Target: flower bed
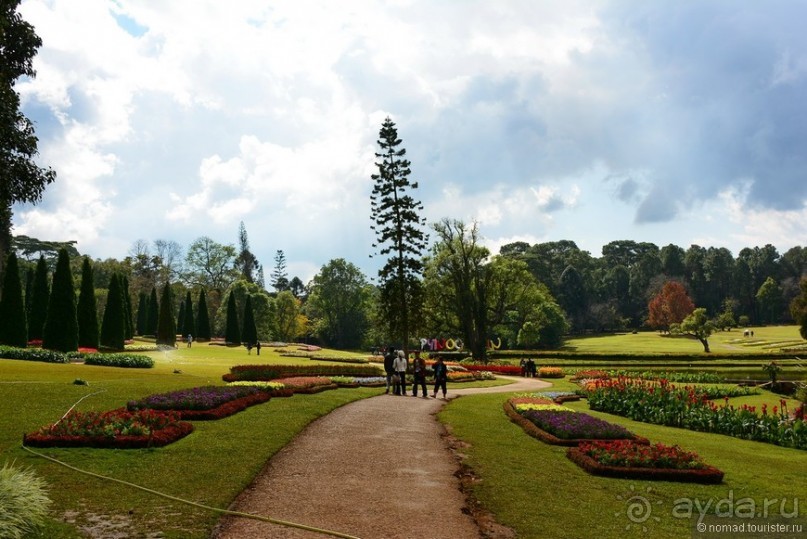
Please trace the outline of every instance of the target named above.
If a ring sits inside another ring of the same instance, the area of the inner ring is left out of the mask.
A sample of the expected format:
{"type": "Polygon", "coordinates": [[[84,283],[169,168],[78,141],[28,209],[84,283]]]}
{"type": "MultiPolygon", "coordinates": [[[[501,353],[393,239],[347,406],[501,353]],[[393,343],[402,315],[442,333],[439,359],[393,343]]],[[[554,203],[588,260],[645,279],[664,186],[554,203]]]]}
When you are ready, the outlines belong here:
{"type": "Polygon", "coordinates": [[[328,378],[340,387],[382,387],[386,385],[386,376],[364,377],[353,377],[333,376],[328,378]]]}
{"type": "Polygon", "coordinates": [[[513,365],[477,364],[463,363],[462,366],[469,371],[486,371],[498,374],[516,376],[520,376],[522,373],[521,367],[513,365]]]}
{"type": "Polygon", "coordinates": [[[270,397],[290,397],[294,395],[294,390],[285,388],[284,384],[276,382],[258,381],[240,381],[238,382],[232,382],[227,385],[230,386],[236,386],[257,387],[268,393],[270,397]]]}
{"type": "Polygon", "coordinates": [[[216,420],[232,415],[254,405],[266,402],[272,397],[270,393],[256,386],[205,386],[149,396],[139,401],[130,401],[126,407],[131,411],[144,409],[169,410],[179,413],[181,419],[188,420],[216,420]]]}
{"type": "Polygon", "coordinates": [[[122,408],[105,412],[71,412],[58,422],[41,428],[35,432],[24,436],[23,444],[35,447],[89,447],[126,449],[131,448],[161,447],[180,439],[193,431],[193,426],[189,423],[179,420],[177,412],[148,410],[129,411],[122,408]]]}
{"type": "Polygon", "coordinates": [[[617,441],[603,442],[584,442],[577,447],[568,448],[567,457],[589,473],[602,476],[648,480],[658,480],[715,484],[721,483],[724,475],[722,471],[705,464],[697,454],[685,451],[677,446],[666,446],[662,444],[644,445],[629,441],[617,441]]]}
{"type": "Polygon", "coordinates": [[[559,367],[540,367],[537,374],[539,378],[563,378],[564,374],[563,369],[559,367]]]}
{"type": "Polygon", "coordinates": [[[317,376],[321,377],[332,376],[378,376],[383,374],[383,369],[376,365],[332,364],[298,365],[275,365],[261,364],[259,365],[241,365],[230,367],[230,373],[222,376],[224,382],[245,381],[265,381],[304,376],[317,376]]]}
{"type": "Polygon", "coordinates": [[[565,402],[577,401],[581,399],[581,396],[577,394],[572,392],[560,391],[547,391],[545,392],[539,392],[532,394],[538,397],[542,397],[547,398],[558,404],[561,404],[565,402]]]}
{"type": "Polygon", "coordinates": [[[588,396],[589,404],[592,409],[624,416],[639,421],[727,435],[799,449],[807,449],[807,423],[802,419],[790,417],[784,400],[769,414],[765,407],[759,415],[754,407],[744,406],[737,408],[728,404],[728,397],[750,393],[744,388],[723,388],[716,386],[678,387],[663,380],[656,383],[629,379],[619,378],[614,380],[598,381],[588,396]],[[722,408],[712,401],[724,394],[724,404],[722,408]]]}
{"type": "Polygon", "coordinates": [[[609,373],[603,370],[595,369],[584,370],[578,371],[572,376],[571,380],[582,380],[605,379],[609,379],[610,377],[609,373]]]}
{"type": "Polygon", "coordinates": [[[283,383],[286,388],[292,390],[296,394],[311,394],[331,389],[335,389],[339,386],[332,382],[329,378],[309,376],[307,377],[293,377],[280,379],[276,382],[283,383]]]}
{"type": "MultiPolygon", "coordinates": [[[[527,416],[528,414],[550,412],[565,414],[569,416],[576,415],[587,415],[585,414],[579,414],[564,407],[558,405],[551,402],[542,404],[524,403],[516,404],[526,410],[522,415],[510,401],[504,402],[504,410],[506,414],[512,421],[520,426],[529,435],[545,443],[554,445],[575,446],[583,442],[595,440],[592,438],[566,438],[560,437],[540,427],[527,416]]],[[[636,436],[626,430],[631,440],[643,444],[649,443],[646,439],[636,436]]],[[[568,419],[572,420],[570,416],[568,419]]]]}

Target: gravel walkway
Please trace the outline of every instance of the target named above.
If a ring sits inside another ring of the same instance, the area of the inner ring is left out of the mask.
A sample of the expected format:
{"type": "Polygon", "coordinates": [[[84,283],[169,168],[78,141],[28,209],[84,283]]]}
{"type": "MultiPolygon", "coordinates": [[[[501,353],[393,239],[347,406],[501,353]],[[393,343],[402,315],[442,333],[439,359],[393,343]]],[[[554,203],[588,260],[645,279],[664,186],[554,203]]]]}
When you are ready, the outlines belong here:
{"type": "MultiPolygon", "coordinates": [[[[442,435],[442,425],[433,417],[447,401],[439,399],[382,395],[349,404],[314,422],[270,460],[260,475],[237,499],[231,509],[334,531],[360,538],[474,539],[482,537],[475,522],[469,514],[455,474],[459,467],[442,435]]],[[[242,518],[225,517],[212,535],[216,539],[304,538],[321,539],[328,535],[242,518]]],[[[552,385],[541,380],[504,377],[515,381],[511,385],[486,388],[449,390],[449,398],[472,393],[531,391],[552,385]]]]}

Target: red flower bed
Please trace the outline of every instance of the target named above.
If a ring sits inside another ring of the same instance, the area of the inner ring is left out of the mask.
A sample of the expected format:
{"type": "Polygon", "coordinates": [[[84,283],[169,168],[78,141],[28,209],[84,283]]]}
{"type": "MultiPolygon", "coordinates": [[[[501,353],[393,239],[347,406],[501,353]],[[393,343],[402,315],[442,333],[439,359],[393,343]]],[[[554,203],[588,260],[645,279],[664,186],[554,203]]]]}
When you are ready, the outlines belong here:
{"type": "Polygon", "coordinates": [[[513,365],[493,365],[461,364],[464,368],[470,371],[486,371],[500,374],[516,376],[520,376],[522,373],[521,367],[513,365]]]}
{"type": "Polygon", "coordinates": [[[260,392],[227,402],[215,408],[206,410],[176,410],[182,420],[215,420],[230,416],[252,406],[269,401],[272,398],[270,392],[260,392]]]}
{"type": "Polygon", "coordinates": [[[645,480],[658,480],[712,484],[721,484],[724,475],[722,471],[703,463],[696,454],[684,451],[676,446],[666,446],[659,444],[648,446],[638,445],[632,441],[615,441],[582,443],[576,448],[572,447],[567,450],[567,457],[589,473],[609,477],[645,480]]]}
{"type": "MultiPolygon", "coordinates": [[[[507,416],[515,423],[521,427],[529,435],[545,443],[553,445],[570,446],[575,447],[582,443],[591,442],[594,440],[582,439],[562,439],[557,437],[550,433],[543,430],[517,412],[509,401],[504,403],[504,410],[507,416]]],[[[649,440],[635,435],[633,442],[639,444],[649,444],[649,440]]]]}
{"type": "Polygon", "coordinates": [[[72,412],[55,424],[43,427],[37,431],[23,437],[23,444],[35,447],[90,447],[127,449],[165,446],[190,434],[193,430],[193,425],[179,420],[177,413],[148,410],[140,410],[132,412],[122,408],[106,412],[72,412]]]}

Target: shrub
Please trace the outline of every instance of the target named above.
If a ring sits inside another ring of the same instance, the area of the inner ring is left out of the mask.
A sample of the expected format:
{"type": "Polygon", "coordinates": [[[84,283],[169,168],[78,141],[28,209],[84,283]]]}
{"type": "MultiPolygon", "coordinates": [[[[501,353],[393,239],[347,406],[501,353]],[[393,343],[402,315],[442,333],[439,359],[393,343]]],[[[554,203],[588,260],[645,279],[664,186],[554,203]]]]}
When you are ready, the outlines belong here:
{"type": "Polygon", "coordinates": [[[154,365],[154,360],[147,356],[130,354],[110,354],[97,353],[93,354],[75,354],[72,356],[82,358],[86,365],[107,366],[112,367],[135,368],[152,368],[154,365]]]}
{"type": "Polygon", "coordinates": [[[2,292],[0,292],[0,322],[0,343],[23,348],[27,346],[28,338],[28,333],[25,308],[17,258],[13,249],[9,254],[6,261],[5,272],[3,276],[2,292]]]}
{"type": "Polygon", "coordinates": [[[20,469],[6,463],[0,470],[0,537],[14,539],[19,539],[33,532],[44,523],[48,508],[51,502],[47,495],[45,482],[31,471],[20,469]]]}
{"type": "Polygon", "coordinates": [[[82,267],[82,274],[80,292],[77,307],[77,316],[79,332],[78,335],[78,346],[88,348],[98,348],[99,344],[99,332],[96,301],[94,287],[93,269],[89,257],[84,256],[82,267]]]}
{"type": "Polygon", "coordinates": [[[69,363],[70,360],[67,354],[58,351],[34,348],[26,349],[4,346],[0,346],[0,358],[20,360],[37,361],[49,363],[69,363]]]}
{"type": "Polygon", "coordinates": [[[78,346],[78,325],[75,294],[69,256],[65,249],[60,249],[57,264],[53,277],[52,285],[45,324],[43,330],[43,348],[65,352],[77,351],[78,346]]]}

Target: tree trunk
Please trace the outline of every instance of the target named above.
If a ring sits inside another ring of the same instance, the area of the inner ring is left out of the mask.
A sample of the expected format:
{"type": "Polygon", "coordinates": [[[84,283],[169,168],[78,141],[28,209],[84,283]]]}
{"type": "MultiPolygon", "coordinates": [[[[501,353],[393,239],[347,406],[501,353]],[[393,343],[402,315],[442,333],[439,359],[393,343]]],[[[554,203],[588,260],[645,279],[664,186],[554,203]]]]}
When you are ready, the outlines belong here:
{"type": "Polygon", "coordinates": [[[704,348],[704,352],[706,353],[710,353],[710,349],[709,347],[708,340],[705,338],[698,338],[699,342],[700,341],[704,348]]]}

